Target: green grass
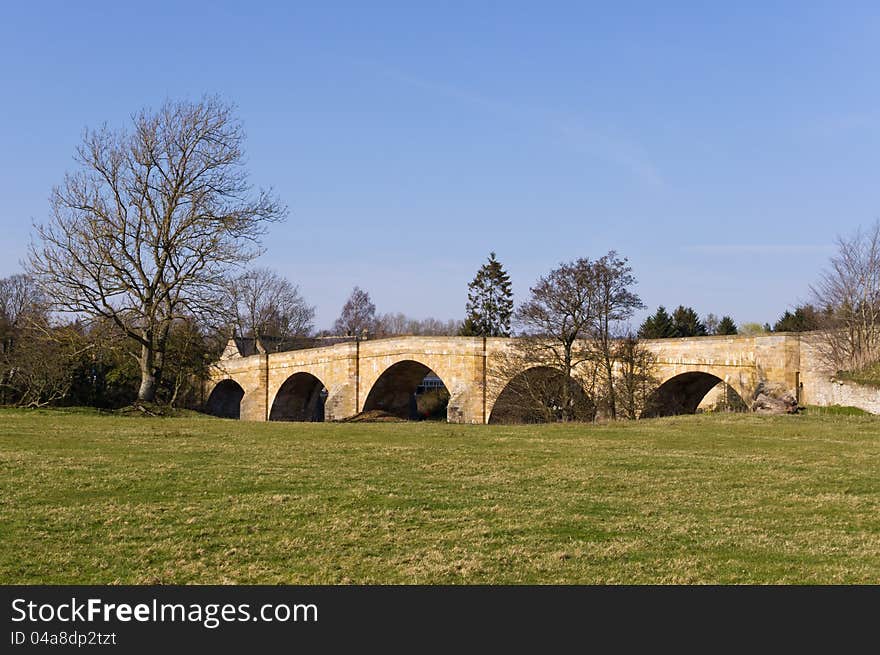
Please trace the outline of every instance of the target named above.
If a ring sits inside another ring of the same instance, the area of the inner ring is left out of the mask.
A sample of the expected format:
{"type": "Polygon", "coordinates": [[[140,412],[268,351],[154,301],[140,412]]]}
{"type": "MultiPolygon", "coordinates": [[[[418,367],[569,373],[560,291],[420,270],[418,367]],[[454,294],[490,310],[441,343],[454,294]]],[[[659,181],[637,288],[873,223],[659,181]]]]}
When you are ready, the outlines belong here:
{"type": "Polygon", "coordinates": [[[805,414],[813,416],[866,416],[870,413],[859,408],[850,406],[832,405],[830,406],[808,406],[804,408],[805,414]]]}
{"type": "Polygon", "coordinates": [[[838,371],[837,376],[841,379],[846,380],[863,385],[876,387],[880,387],[880,363],[876,363],[862,369],[854,371],[838,371]]]}
{"type": "Polygon", "coordinates": [[[880,419],[858,416],[798,416],[708,415],[593,426],[469,426],[438,424],[258,424],[203,418],[131,418],[80,411],[0,411],[0,580],[9,583],[880,583],[880,419]]]}

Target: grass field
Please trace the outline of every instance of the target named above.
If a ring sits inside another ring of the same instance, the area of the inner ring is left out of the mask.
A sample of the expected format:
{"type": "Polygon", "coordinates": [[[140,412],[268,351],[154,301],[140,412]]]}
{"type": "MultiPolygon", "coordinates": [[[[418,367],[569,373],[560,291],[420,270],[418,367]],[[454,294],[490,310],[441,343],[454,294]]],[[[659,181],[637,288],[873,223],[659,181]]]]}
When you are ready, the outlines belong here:
{"type": "Polygon", "coordinates": [[[0,581],[9,583],[880,583],[880,418],[813,414],[770,418],[747,415],[706,415],[597,426],[463,426],[429,422],[418,424],[256,424],[206,418],[144,418],[103,416],[88,411],[0,411],[0,581]]]}

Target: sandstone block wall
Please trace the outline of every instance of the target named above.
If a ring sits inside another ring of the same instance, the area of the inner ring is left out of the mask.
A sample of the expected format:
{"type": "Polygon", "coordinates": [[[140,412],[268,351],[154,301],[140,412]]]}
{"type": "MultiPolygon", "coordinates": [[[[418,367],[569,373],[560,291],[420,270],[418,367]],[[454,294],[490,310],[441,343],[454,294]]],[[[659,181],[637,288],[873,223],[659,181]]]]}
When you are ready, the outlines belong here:
{"type": "Polygon", "coordinates": [[[836,379],[835,372],[823,360],[814,335],[804,335],[801,344],[801,404],[806,405],[831,406],[836,405],[857,407],[873,414],[880,414],[880,389],[836,379]]]}
{"type": "Polygon", "coordinates": [[[215,385],[224,379],[231,379],[238,383],[245,392],[241,404],[240,416],[241,420],[262,421],[267,420],[267,412],[268,390],[267,384],[268,368],[266,355],[254,355],[249,357],[222,360],[214,365],[212,372],[212,377],[206,389],[206,399],[215,385]]]}
{"type": "MultiPolygon", "coordinates": [[[[247,420],[266,420],[279,389],[293,374],[308,373],[321,381],[328,392],[324,414],[328,420],[350,417],[363,409],[372,388],[389,368],[402,362],[417,362],[434,371],[442,379],[451,395],[447,417],[451,422],[480,423],[488,421],[494,402],[507,382],[498,376],[496,363],[502,360],[514,345],[514,340],[461,337],[397,337],[397,338],[349,342],[318,348],[242,357],[231,347],[216,365],[205,395],[222,379],[234,379],[245,391],[240,418],[247,420]]],[[[715,376],[728,384],[749,404],[761,383],[770,383],[788,393],[797,394],[802,404],[847,404],[880,413],[880,393],[854,385],[832,382],[830,373],[824,368],[808,335],[771,334],[754,336],[725,336],[654,340],[643,342],[656,354],[658,376],[662,383],[684,373],[700,372],[715,376]]]]}

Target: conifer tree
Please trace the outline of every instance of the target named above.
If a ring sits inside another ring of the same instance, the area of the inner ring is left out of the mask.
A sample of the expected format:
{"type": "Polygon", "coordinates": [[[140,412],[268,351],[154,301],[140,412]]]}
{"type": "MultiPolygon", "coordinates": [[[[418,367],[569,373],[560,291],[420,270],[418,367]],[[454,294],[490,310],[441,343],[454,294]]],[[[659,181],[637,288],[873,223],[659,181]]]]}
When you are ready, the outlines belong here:
{"type": "Polygon", "coordinates": [[[673,313],[673,320],[675,332],[674,336],[679,337],[706,336],[707,332],[705,325],[700,321],[699,316],[693,308],[680,305],[673,313]]]}
{"type": "Polygon", "coordinates": [[[664,306],[659,306],[655,314],[646,318],[640,327],[638,333],[639,337],[645,339],[654,339],[667,338],[675,336],[675,328],[672,317],[669,315],[664,306]]]}
{"type": "Polygon", "coordinates": [[[738,333],[738,329],[733,319],[729,316],[723,316],[719,323],[716,332],[717,335],[734,335],[738,333]]]}
{"type": "Polygon", "coordinates": [[[472,318],[468,317],[461,325],[458,332],[458,336],[480,336],[479,328],[478,327],[472,318]]]}
{"type": "Polygon", "coordinates": [[[496,254],[492,252],[487,262],[480,268],[472,282],[468,286],[468,301],[466,307],[467,318],[460,334],[467,336],[510,337],[510,325],[513,308],[512,288],[509,276],[496,258],[496,254]]]}
{"type": "Polygon", "coordinates": [[[795,308],[795,312],[786,311],[773,327],[773,332],[798,332],[815,330],[819,329],[821,324],[819,312],[811,305],[803,305],[795,308]]]}

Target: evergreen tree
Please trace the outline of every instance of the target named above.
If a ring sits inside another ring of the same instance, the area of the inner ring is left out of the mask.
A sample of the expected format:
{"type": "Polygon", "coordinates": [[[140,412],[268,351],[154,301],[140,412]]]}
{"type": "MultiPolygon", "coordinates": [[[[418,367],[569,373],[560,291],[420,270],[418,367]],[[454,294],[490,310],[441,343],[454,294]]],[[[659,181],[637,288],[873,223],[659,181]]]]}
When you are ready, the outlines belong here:
{"type": "Polygon", "coordinates": [[[796,307],[794,312],[786,311],[773,327],[773,331],[778,332],[799,332],[815,330],[819,329],[819,314],[815,308],[811,305],[805,305],[796,307]]]}
{"type": "Polygon", "coordinates": [[[693,308],[681,305],[673,312],[674,336],[679,337],[706,336],[707,332],[705,325],[701,322],[697,313],[693,308]]]}
{"type": "Polygon", "coordinates": [[[487,262],[480,268],[472,282],[468,286],[468,301],[466,307],[467,318],[462,328],[462,335],[466,329],[472,336],[501,337],[510,337],[510,325],[513,308],[512,288],[509,276],[496,258],[496,254],[492,252],[487,262]]]}
{"type": "Polygon", "coordinates": [[[667,312],[663,306],[659,306],[655,314],[646,318],[640,327],[638,333],[639,338],[646,339],[650,339],[669,338],[675,335],[673,319],[667,312]]]}
{"type": "Polygon", "coordinates": [[[738,329],[735,323],[731,317],[725,315],[720,321],[716,330],[716,335],[734,335],[738,333],[738,329]]]}
{"type": "Polygon", "coordinates": [[[480,336],[479,328],[476,324],[473,319],[467,317],[461,325],[458,332],[458,336],[480,336]]]}

